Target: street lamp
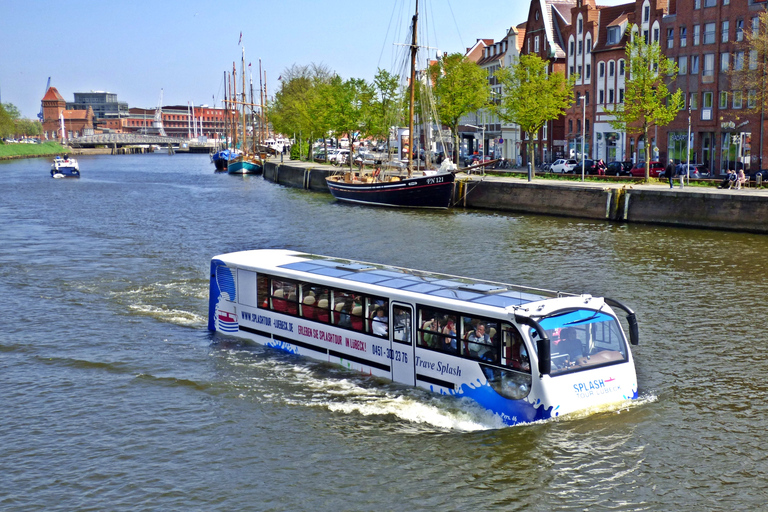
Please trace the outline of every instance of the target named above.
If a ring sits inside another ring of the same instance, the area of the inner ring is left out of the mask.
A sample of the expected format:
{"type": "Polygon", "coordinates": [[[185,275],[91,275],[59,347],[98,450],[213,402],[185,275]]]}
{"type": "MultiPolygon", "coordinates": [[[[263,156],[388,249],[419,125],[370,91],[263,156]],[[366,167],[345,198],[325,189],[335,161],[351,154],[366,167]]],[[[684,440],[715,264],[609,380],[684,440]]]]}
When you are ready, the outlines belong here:
{"type": "Polygon", "coordinates": [[[582,147],[581,151],[582,167],[582,174],[581,181],[585,181],[585,127],[586,113],[585,104],[586,96],[582,95],[578,98],[582,103],[583,118],[582,121],[582,147]]]}
{"type": "Polygon", "coordinates": [[[688,130],[686,148],[687,152],[686,171],[686,180],[689,185],[690,183],[690,157],[691,135],[691,106],[689,101],[688,112],[688,130]]]}

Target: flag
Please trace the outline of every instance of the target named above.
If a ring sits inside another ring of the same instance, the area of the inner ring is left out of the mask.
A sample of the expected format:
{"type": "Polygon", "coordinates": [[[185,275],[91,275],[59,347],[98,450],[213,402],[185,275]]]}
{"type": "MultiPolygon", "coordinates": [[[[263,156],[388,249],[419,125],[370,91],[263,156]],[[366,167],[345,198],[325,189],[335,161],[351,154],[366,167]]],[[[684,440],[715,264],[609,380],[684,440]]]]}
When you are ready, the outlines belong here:
{"type": "Polygon", "coordinates": [[[241,30],[240,35],[238,45],[240,45],[242,40],[242,32],[241,30]]]}

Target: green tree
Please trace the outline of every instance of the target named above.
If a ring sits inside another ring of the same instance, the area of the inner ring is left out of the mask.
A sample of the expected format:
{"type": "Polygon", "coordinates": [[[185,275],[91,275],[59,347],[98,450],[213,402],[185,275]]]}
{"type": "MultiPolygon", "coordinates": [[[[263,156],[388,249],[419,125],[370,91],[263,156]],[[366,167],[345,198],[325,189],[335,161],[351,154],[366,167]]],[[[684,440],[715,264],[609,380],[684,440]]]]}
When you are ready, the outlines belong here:
{"type": "MultiPolygon", "coordinates": [[[[320,135],[324,138],[330,128],[330,114],[327,109],[329,84],[334,75],[326,66],[311,64],[307,66],[300,66],[294,65],[283,72],[280,86],[270,107],[270,120],[275,130],[285,134],[296,134],[311,141],[313,135],[320,135]]],[[[310,158],[312,147],[309,143],[307,157],[310,158]]]]}
{"type": "MultiPolygon", "coordinates": [[[[504,121],[518,124],[523,132],[527,133],[529,141],[533,141],[546,122],[561,117],[573,102],[573,87],[576,77],[566,78],[562,72],[548,73],[548,62],[533,54],[521,55],[518,61],[509,68],[501,68],[496,75],[502,85],[502,96],[499,103],[494,109],[497,115],[504,121]]],[[[528,162],[534,162],[534,144],[528,143],[528,162]]],[[[529,181],[532,180],[532,169],[529,173],[529,181]]]]}
{"type": "Polygon", "coordinates": [[[338,76],[332,83],[333,105],[332,126],[335,133],[340,136],[346,134],[350,143],[350,152],[349,165],[352,166],[352,149],[354,142],[360,138],[368,136],[375,128],[375,114],[378,109],[375,107],[376,92],[373,86],[362,79],[352,78],[342,82],[338,76]]]}
{"type": "Polygon", "coordinates": [[[399,124],[402,113],[399,108],[402,101],[401,89],[399,83],[398,77],[390,73],[386,70],[379,68],[374,78],[373,85],[379,96],[376,106],[378,107],[378,112],[373,113],[373,125],[370,135],[379,138],[385,138],[387,142],[387,151],[389,155],[390,143],[390,127],[399,124]]]}
{"type": "Polygon", "coordinates": [[[475,111],[487,105],[490,94],[490,88],[485,70],[481,68],[474,62],[467,60],[461,53],[454,53],[447,56],[430,66],[429,71],[431,82],[433,87],[436,110],[441,122],[449,126],[454,138],[454,162],[458,162],[458,128],[461,117],[470,112],[475,111]]]}
{"type": "Polygon", "coordinates": [[[15,131],[15,125],[13,117],[9,113],[6,109],[4,105],[0,104],[0,138],[8,137],[13,135],[15,131]]]}
{"type": "Polygon", "coordinates": [[[670,123],[685,105],[683,94],[679,88],[674,93],[670,92],[669,84],[676,80],[678,70],[675,63],[662,54],[659,42],[647,42],[633,30],[634,26],[630,25],[627,29],[629,40],[626,46],[626,52],[628,63],[628,76],[626,77],[624,102],[606,110],[615,117],[610,122],[614,129],[632,134],[642,134],[646,146],[645,157],[645,180],[650,179],[650,170],[651,148],[648,139],[649,128],[653,126],[664,126],[670,123]]]}

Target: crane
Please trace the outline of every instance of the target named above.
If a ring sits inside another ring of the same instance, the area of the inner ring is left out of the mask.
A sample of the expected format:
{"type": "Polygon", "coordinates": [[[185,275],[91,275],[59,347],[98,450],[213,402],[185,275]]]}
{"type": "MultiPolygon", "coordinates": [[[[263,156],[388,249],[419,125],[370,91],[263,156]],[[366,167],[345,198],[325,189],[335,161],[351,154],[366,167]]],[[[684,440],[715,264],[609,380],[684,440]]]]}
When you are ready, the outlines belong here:
{"type": "MultiPolygon", "coordinates": [[[[44,96],[46,94],[50,86],[51,81],[51,77],[49,75],[46,87],[44,92],[44,96]]],[[[38,117],[41,122],[43,121],[43,116],[44,118],[42,103],[41,104],[41,108],[39,114],[38,112],[38,117]]]]}

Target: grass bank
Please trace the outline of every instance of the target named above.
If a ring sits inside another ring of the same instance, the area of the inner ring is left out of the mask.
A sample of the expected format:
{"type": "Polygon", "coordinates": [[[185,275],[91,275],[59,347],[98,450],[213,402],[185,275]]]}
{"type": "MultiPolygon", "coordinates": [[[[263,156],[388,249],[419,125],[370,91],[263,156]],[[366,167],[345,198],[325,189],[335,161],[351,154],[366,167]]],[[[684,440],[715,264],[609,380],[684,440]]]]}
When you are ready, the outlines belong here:
{"type": "Polygon", "coordinates": [[[50,141],[38,144],[0,144],[0,160],[5,159],[24,158],[53,155],[65,153],[67,150],[58,143],[50,141]]]}

